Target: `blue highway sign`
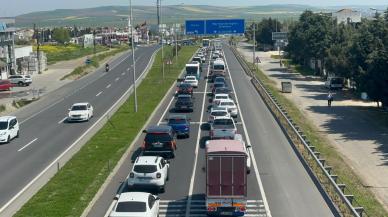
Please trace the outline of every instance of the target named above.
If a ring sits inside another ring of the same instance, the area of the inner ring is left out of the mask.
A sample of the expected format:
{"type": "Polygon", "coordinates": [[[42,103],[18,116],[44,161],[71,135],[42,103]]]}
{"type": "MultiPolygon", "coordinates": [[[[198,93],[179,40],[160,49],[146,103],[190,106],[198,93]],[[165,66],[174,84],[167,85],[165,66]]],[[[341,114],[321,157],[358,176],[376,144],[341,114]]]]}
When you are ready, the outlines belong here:
{"type": "Polygon", "coordinates": [[[206,34],[241,34],[245,32],[245,24],[244,19],[229,19],[227,20],[206,20],[206,34]]]}
{"type": "Polygon", "coordinates": [[[185,24],[186,30],[186,34],[189,35],[200,35],[205,34],[205,21],[203,20],[186,20],[185,24]]]}

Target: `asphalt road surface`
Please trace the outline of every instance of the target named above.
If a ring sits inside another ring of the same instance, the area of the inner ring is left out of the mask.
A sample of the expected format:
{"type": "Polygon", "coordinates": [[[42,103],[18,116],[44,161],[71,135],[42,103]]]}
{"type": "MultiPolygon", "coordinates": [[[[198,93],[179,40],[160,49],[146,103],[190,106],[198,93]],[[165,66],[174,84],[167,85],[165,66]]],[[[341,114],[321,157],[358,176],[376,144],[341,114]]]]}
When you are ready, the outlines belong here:
{"type": "MultiPolygon", "coordinates": [[[[237,101],[240,112],[237,119],[237,131],[244,136],[244,140],[252,145],[251,157],[252,163],[251,172],[248,176],[248,207],[246,216],[303,217],[321,217],[338,216],[334,209],[327,203],[327,199],[303,165],[276,121],[250,82],[234,55],[228,47],[224,46],[225,58],[228,70],[228,85],[233,91],[235,101],[237,101]]],[[[208,110],[211,104],[208,95],[211,85],[205,78],[208,71],[208,62],[203,67],[202,77],[198,87],[194,91],[195,102],[194,111],[186,114],[191,118],[191,127],[190,138],[178,139],[176,156],[170,163],[170,178],[167,183],[165,193],[160,193],[160,216],[184,216],[188,217],[201,216],[206,216],[205,197],[205,174],[202,169],[205,165],[205,143],[208,138],[209,133],[207,125],[208,115],[208,110]]],[[[89,217],[108,216],[115,202],[113,198],[118,193],[128,191],[125,182],[132,166],[131,159],[135,159],[139,152],[139,147],[144,137],[142,136],[136,143],[131,153],[114,176],[109,182],[106,188],[94,205],[88,215],[89,217]]],[[[151,121],[151,125],[160,124],[165,124],[164,119],[174,112],[174,89],[169,95],[151,121]]]]}
{"type": "MultiPolygon", "coordinates": [[[[37,102],[15,113],[19,120],[20,124],[20,138],[16,138],[8,144],[0,144],[0,207],[4,206],[11,199],[75,141],[103,115],[129,88],[133,82],[132,69],[128,70],[132,63],[131,55],[127,53],[109,63],[111,71],[106,72],[104,67],[92,74],[68,84],[53,92],[48,94],[37,102]],[[94,116],[89,122],[75,123],[66,123],[67,110],[72,104],[78,102],[90,102],[94,108],[94,116]]],[[[150,60],[153,53],[157,50],[157,46],[151,46],[149,47],[139,47],[135,52],[137,77],[143,72],[150,60]]]]}

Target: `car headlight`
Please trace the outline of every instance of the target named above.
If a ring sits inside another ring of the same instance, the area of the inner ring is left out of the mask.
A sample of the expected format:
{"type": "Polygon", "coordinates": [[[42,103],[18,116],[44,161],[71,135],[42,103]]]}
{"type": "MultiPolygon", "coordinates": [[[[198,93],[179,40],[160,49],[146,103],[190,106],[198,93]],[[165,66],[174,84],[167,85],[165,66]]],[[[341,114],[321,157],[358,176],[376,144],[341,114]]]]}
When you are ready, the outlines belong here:
{"type": "Polygon", "coordinates": [[[0,136],[6,135],[6,132],[2,132],[1,131],[0,136]]]}

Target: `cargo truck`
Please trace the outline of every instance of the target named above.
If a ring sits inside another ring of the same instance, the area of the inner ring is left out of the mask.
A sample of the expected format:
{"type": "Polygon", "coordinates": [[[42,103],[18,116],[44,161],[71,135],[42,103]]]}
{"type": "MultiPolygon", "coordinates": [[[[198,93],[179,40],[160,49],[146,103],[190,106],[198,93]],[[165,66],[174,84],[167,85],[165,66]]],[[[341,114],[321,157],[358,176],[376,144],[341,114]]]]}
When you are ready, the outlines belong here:
{"type": "Polygon", "coordinates": [[[246,211],[247,201],[247,154],[243,142],[236,140],[209,140],[206,146],[206,202],[207,214],[210,216],[244,216],[246,211]]]}

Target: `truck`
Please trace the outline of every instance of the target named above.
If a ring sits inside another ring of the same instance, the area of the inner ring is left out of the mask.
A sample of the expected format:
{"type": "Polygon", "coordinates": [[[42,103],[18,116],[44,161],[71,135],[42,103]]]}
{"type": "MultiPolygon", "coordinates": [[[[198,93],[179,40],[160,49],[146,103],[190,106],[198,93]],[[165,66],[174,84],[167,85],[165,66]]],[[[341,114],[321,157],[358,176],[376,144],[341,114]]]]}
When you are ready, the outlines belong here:
{"type": "Polygon", "coordinates": [[[206,146],[206,203],[207,215],[212,216],[244,216],[247,206],[247,156],[244,145],[240,140],[209,140],[206,146]]]}

